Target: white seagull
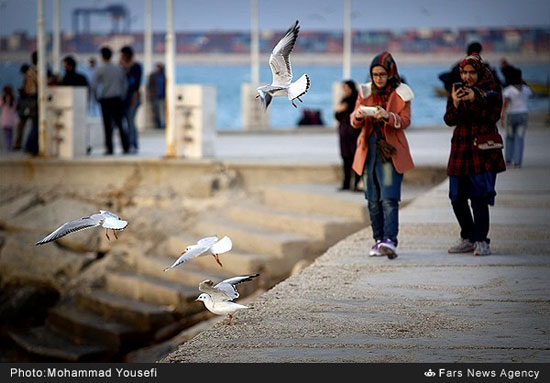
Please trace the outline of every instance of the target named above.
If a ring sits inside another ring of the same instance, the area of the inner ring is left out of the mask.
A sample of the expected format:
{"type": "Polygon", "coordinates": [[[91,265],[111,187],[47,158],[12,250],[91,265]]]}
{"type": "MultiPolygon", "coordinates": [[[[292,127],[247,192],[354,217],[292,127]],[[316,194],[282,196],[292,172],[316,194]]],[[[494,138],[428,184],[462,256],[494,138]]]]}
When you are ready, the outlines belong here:
{"type": "Polygon", "coordinates": [[[100,210],[100,213],[74,220],[65,223],[50,234],[35,244],[36,245],[41,245],[58,239],[70,233],[93,227],[101,226],[105,228],[105,236],[110,240],[108,233],[108,229],[112,230],[114,235],[117,240],[116,230],[123,230],[128,224],[128,222],[121,219],[120,217],[113,213],[105,210],[100,210]]]}
{"type": "Polygon", "coordinates": [[[297,107],[293,99],[297,99],[301,102],[300,96],[306,93],[310,86],[310,80],[307,74],[302,75],[297,81],[292,82],[293,75],[289,56],[295,44],[298,34],[300,28],[297,20],[294,25],[289,28],[284,36],[274,48],[270,56],[269,63],[272,73],[272,84],[259,87],[257,89],[258,94],[256,98],[260,97],[262,102],[266,109],[269,105],[273,97],[282,96],[287,96],[293,106],[297,107]]]}
{"type": "Polygon", "coordinates": [[[243,282],[249,281],[261,274],[257,274],[252,274],[234,277],[222,281],[215,285],[211,280],[205,280],[199,284],[199,291],[203,292],[195,301],[202,301],[207,309],[211,312],[217,315],[228,315],[228,326],[233,318],[232,315],[237,311],[244,309],[248,309],[251,307],[231,302],[240,296],[235,286],[243,282]]]}
{"type": "Polygon", "coordinates": [[[232,248],[232,242],[230,238],[226,236],[219,240],[217,236],[211,236],[200,239],[195,245],[187,246],[185,250],[181,255],[171,266],[164,269],[166,271],[177,266],[182,263],[199,256],[209,251],[219,265],[223,268],[223,266],[219,259],[218,255],[230,251],[232,248]]]}

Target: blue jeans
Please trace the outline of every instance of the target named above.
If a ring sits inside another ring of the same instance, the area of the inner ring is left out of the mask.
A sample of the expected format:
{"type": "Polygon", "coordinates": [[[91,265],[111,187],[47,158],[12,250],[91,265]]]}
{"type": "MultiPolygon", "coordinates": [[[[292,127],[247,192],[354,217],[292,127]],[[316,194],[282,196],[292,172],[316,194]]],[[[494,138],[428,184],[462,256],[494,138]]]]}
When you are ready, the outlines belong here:
{"type": "Polygon", "coordinates": [[[125,112],[125,118],[127,123],[128,133],[129,145],[130,149],[138,150],[138,134],[137,129],[135,123],[135,118],[137,110],[141,103],[138,101],[134,107],[128,107],[125,112]]]}
{"type": "Polygon", "coordinates": [[[514,113],[508,115],[506,139],[505,158],[507,163],[512,163],[515,165],[522,165],[524,143],[524,139],[527,127],[528,119],[528,113],[514,113]]]}
{"type": "Polygon", "coordinates": [[[394,199],[386,199],[388,200],[374,201],[368,201],[368,206],[374,240],[391,239],[397,247],[398,242],[397,238],[398,232],[398,209],[399,201],[394,199]]]}
{"type": "Polygon", "coordinates": [[[368,201],[369,212],[374,239],[378,240],[391,239],[397,246],[398,224],[398,207],[401,196],[401,186],[403,178],[403,174],[398,174],[392,162],[382,162],[379,152],[376,145],[376,138],[373,133],[369,138],[369,148],[366,161],[365,172],[366,188],[365,193],[365,197],[368,201]]]}

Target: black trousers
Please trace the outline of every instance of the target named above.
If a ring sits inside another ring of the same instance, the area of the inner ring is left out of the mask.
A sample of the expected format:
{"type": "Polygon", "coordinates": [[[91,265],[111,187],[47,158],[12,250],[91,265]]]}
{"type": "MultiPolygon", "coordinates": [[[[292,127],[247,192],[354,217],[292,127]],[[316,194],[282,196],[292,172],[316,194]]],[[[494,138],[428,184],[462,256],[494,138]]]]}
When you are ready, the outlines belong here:
{"type": "Polygon", "coordinates": [[[354,182],[353,186],[354,190],[357,189],[362,177],[358,175],[353,171],[352,167],[354,156],[342,156],[343,162],[343,170],[344,176],[343,181],[342,188],[347,190],[351,188],[351,184],[352,174],[354,177],[354,182]]]}
{"type": "Polygon", "coordinates": [[[491,241],[487,237],[489,230],[489,205],[487,199],[482,197],[480,198],[471,198],[471,211],[467,199],[461,198],[454,202],[452,202],[453,210],[460,226],[461,230],[460,236],[464,239],[468,239],[473,242],[483,241],[487,242],[491,241]]]}
{"type": "Polygon", "coordinates": [[[112,140],[113,128],[113,121],[119,130],[124,154],[129,152],[129,141],[128,134],[123,125],[124,106],[122,98],[118,97],[113,97],[111,98],[104,98],[99,100],[101,106],[104,128],[105,138],[106,154],[113,154],[113,144],[112,140]]]}

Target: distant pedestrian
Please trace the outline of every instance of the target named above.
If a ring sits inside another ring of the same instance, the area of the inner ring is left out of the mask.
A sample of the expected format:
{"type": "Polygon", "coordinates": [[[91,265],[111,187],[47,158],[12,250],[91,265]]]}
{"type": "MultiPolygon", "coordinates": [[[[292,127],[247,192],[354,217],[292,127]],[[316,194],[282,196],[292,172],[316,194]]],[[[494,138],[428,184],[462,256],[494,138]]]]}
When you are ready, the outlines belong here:
{"type": "Polygon", "coordinates": [[[36,156],[39,152],[38,114],[38,55],[35,50],[31,55],[31,60],[32,64],[25,73],[24,78],[22,97],[20,101],[23,112],[32,121],[31,129],[25,141],[25,151],[30,154],[36,156]]]}
{"type": "Polygon", "coordinates": [[[357,144],[357,139],[361,131],[352,127],[350,121],[350,115],[354,110],[358,95],[357,86],[353,80],[342,81],[343,96],[335,110],[335,118],[339,123],[338,131],[340,147],[340,153],[343,163],[342,167],[343,173],[343,180],[342,185],[339,190],[349,190],[360,191],[359,184],[361,180],[361,176],[357,174],[352,170],[352,166],[357,144]],[[351,184],[352,173],[354,177],[353,187],[351,184]]]}
{"type": "MultiPolygon", "coordinates": [[[[100,108],[98,103],[94,96],[93,96],[91,87],[89,88],[88,107],[88,114],[93,117],[98,116],[100,112],[100,108]]],[[[88,70],[89,78],[93,80],[97,67],[97,62],[95,57],[90,57],[88,61],[88,70]]]]}
{"type": "Polygon", "coordinates": [[[138,108],[141,105],[140,90],[142,78],[142,65],[134,61],[134,54],[133,49],[129,46],[124,46],[120,52],[121,54],[120,63],[126,73],[128,85],[127,91],[124,100],[124,116],[127,123],[129,139],[130,151],[135,153],[139,150],[138,139],[138,132],[135,121],[138,108]]]}
{"type": "Polygon", "coordinates": [[[0,126],[2,127],[3,133],[5,139],[6,147],[7,151],[11,151],[12,145],[12,133],[16,125],[17,121],[17,103],[12,87],[9,85],[4,86],[0,100],[0,107],[1,111],[0,118],[0,126]]]}
{"type": "Polygon", "coordinates": [[[365,196],[367,200],[373,234],[375,243],[368,254],[372,256],[385,255],[392,259],[397,257],[398,235],[398,209],[401,198],[401,186],[404,173],[414,167],[407,140],[404,131],[411,123],[411,101],[414,96],[412,89],[401,82],[395,61],[389,52],[383,52],[375,57],[370,66],[371,82],[361,85],[358,100],[354,111],[351,116],[351,124],[354,128],[361,129],[353,163],[353,169],[359,175],[364,175],[366,182],[365,196]]]}
{"type": "Polygon", "coordinates": [[[454,212],[460,227],[460,240],[448,249],[449,253],[473,253],[477,256],[491,255],[489,234],[489,205],[494,205],[495,195],[496,174],[506,169],[501,146],[502,141],[496,125],[501,116],[502,104],[501,88],[479,55],[473,54],[461,61],[460,68],[462,86],[454,86],[448,98],[444,120],[447,125],[454,128],[447,171],[450,186],[449,195],[454,212]],[[468,203],[469,199],[471,203],[471,211],[468,203]]]}
{"type": "Polygon", "coordinates": [[[528,98],[532,96],[533,92],[525,83],[522,78],[521,70],[516,69],[508,75],[509,84],[503,91],[503,105],[501,117],[501,126],[506,128],[506,137],[505,154],[506,164],[517,168],[521,167],[523,159],[524,143],[525,136],[528,124],[528,109],[527,102],[528,98]]]}
{"type": "Polygon", "coordinates": [[[164,67],[161,63],[157,63],[153,72],[149,76],[147,86],[147,94],[152,107],[154,121],[156,129],[165,129],[165,91],[166,83],[164,67]]]}
{"type": "Polygon", "coordinates": [[[103,47],[100,51],[103,63],[97,70],[92,81],[92,92],[101,105],[105,136],[105,155],[111,155],[114,153],[113,148],[112,136],[113,130],[113,122],[119,130],[123,152],[125,154],[129,153],[129,146],[128,135],[123,125],[124,100],[128,86],[125,73],[119,65],[115,65],[111,63],[112,51],[109,47],[103,47]]]}
{"type": "Polygon", "coordinates": [[[26,73],[30,67],[28,64],[22,64],[20,68],[20,72],[23,77],[22,86],[18,89],[19,93],[17,107],[17,111],[19,119],[18,123],[16,127],[14,141],[12,150],[20,150],[22,145],[23,139],[25,135],[25,128],[30,117],[29,113],[29,109],[25,107],[24,101],[25,95],[24,89],[25,77],[26,73]]]}
{"type": "Polygon", "coordinates": [[[60,85],[65,86],[83,86],[88,87],[89,85],[87,78],[82,74],[76,71],[77,64],[75,59],[71,56],[67,56],[63,59],[64,71],[65,69],[65,74],[63,78],[60,83],[60,85]]]}

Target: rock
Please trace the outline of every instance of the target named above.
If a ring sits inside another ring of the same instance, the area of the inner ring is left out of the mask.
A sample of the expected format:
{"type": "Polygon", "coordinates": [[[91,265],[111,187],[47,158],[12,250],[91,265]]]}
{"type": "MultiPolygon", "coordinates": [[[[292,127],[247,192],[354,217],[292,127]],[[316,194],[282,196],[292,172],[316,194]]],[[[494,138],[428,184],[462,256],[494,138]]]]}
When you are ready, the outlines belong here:
{"type": "Polygon", "coordinates": [[[30,326],[42,323],[47,314],[47,310],[57,302],[60,294],[56,291],[42,287],[28,286],[16,286],[4,287],[0,294],[0,324],[5,325],[21,326],[25,322],[31,322],[25,324],[30,326]]]}
{"type": "MultiPolygon", "coordinates": [[[[26,210],[12,219],[11,222],[13,226],[18,228],[36,232],[33,244],[59,227],[66,222],[93,214],[104,208],[88,203],[66,198],[59,198],[50,203],[44,205],[40,204],[26,210]]],[[[86,252],[99,252],[106,253],[109,249],[109,245],[108,241],[103,241],[101,236],[105,237],[105,229],[101,228],[91,228],[72,233],[55,241],[61,245],[75,251],[86,252]]]]}
{"type": "Polygon", "coordinates": [[[38,204],[39,200],[37,194],[32,192],[29,192],[13,198],[7,201],[0,206],[0,226],[9,229],[15,229],[20,228],[14,222],[14,218],[16,218],[18,214],[33,206],[38,204]]]}
{"type": "Polygon", "coordinates": [[[62,248],[54,243],[41,246],[34,246],[36,238],[33,233],[12,233],[6,239],[5,244],[0,253],[0,268],[2,272],[0,276],[0,285],[4,286],[12,284],[18,285],[28,284],[48,286],[60,292],[65,291],[65,286],[69,281],[80,273],[82,269],[92,261],[89,257],[62,248]]]}

